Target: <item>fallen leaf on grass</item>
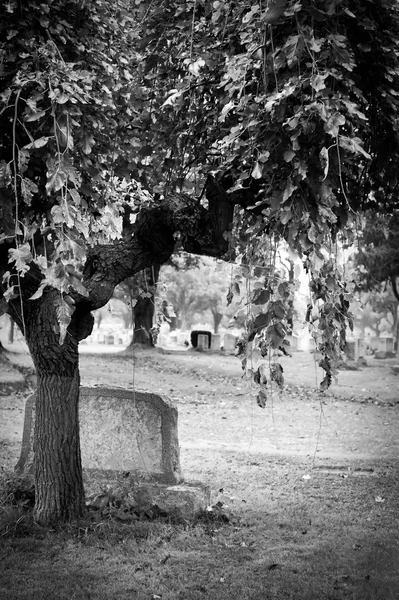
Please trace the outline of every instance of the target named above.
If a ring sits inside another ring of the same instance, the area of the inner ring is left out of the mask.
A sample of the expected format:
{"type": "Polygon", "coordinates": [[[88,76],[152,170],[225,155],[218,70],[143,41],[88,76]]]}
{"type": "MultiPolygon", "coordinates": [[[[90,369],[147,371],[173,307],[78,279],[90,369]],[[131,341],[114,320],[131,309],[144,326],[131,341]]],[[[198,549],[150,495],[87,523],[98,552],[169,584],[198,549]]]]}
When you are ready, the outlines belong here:
{"type": "Polygon", "coordinates": [[[375,498],[375,502],[377,503],[381,503],[385,502],[385,499],[380,496],[378,496],[375,498]]]}
{"type": "Polygon", "coordinates": [[[307,480],[308,480],[312,477],[308,474],[305,474],[302,478],[302,479],[307,480]]]}

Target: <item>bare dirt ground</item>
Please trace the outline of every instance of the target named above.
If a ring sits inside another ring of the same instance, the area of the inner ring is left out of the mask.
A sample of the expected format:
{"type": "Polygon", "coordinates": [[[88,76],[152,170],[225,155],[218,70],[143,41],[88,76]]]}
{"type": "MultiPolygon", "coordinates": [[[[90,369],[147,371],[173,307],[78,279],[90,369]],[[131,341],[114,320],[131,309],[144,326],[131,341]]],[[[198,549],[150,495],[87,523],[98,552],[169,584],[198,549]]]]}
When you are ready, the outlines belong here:
{"type": "MultiPolygon", "coordinates": [[[[240,363],[235,357],[195,352],[136,351],[135,356],[98,353],[99,348],[83,347],[81,358],[82,385],[114,385],[160,392],[174,399],[178,406],[182,467],[187,480],[198,479],[211,485],[214,503],[219,501],[238,520],[234,528],[215,530],[210,540],[174,537],[168,547],[168,568],[159,566],[159,549],[148,550],[147,565],[138,567],[156,580],[135,580],[130,594],[115,585],[122,572],[104,565],[102,585],[106,592],[88,592],[82,582],[78,591],[70,586],[59,592],[59,598],[193,599],[223,600],[229,598],[260,600],[291,598],[298,600],[336,600],[399,599],[399,490],[398,469],[399,447],[399,379],[390,369],[396,360],[373,361],[359,371],[341,371],[338,382],[325,395],[316,390],[322,376],[313,356],[302,353],[282,359],[286,384],[284,392],[272,391],[264,411],[255,404],[256,388],[242,378],[240,363]]],[[[13,465],[18,457],[22,432],[24,404],[28,393],[17,384],[15,390],[5,387],[0,400],[0,465],[13,465]]],[[[50,598],[49,592],[38,587],[33,595],[24,595],[20,590],[5,598],[50,598]]],[[[29,368],[29,357],[18,352],[9,357],[21,367],[29,368]]],[[[90,558],[79,545],[79,559],[83,565],[90,558]]],[[[23,581],[32,583],[33,576],[28,573],[23,581]]]]}

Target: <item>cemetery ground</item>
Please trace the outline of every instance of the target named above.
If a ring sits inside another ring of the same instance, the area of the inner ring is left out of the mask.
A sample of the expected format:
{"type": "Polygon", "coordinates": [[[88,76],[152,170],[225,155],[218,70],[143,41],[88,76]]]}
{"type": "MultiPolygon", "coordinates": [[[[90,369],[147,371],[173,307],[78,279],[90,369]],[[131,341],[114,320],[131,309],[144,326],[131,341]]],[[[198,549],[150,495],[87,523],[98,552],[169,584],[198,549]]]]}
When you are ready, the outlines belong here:
{"type": "MultiPolygon", "coordinates": [[[[87,346],[81,356],[82,385],[115,385],[160,392],[172,398],[178,404],[182,470],[187,480],[200,480],[211,485],[213,509],[191,522],[175,522],[165,519],[122,520],[100,511],[81,523],[68,525],[59,530],[43,530],[34,525],[20,507],[12,515],[4,500],[0,512],[0,599],[5,600],[110,600],[228,600],[289,600],[391,600],[399,598],[399,435],[399,379],[392,367],[398,360],[369,360],[360,370],[341,371],[338,382],[326,395],[314,390],[322,378],[313,355],[299,352],[282,360],[287,384],[282,394],[274,390],[263,410],[255,404],[256,388],[242,378],[238,358],[191,351],[183,352],[136,351],[134,357],[113,353],[90,353],[87,346]]],[[[30,357],[20,352],[7,355],[20,370],[9,369],[0,398],[0,455],[4,482],[19,456],[24,403],[29,393],[23,382],[29,374],[30,357]]]]}

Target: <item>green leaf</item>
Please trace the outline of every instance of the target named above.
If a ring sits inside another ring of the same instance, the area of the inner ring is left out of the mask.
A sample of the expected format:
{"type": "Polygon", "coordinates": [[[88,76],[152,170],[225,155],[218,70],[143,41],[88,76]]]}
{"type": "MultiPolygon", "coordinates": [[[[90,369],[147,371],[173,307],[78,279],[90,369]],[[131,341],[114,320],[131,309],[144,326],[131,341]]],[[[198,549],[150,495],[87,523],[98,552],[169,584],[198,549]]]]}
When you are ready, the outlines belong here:
{"type": "Polygon", "coordinates": [[[311,86],[317,93],[321,90],[326,88],[325,81],[326,75],[323,76],[319,74],[316,74],[311,80],[311,86]]]}
{"type": "Polygon", "coordinates": [[[48,141],[51,138],[44,136],[41,137],[28,144],[23,147],[23,149],[27,150],[28,149],[36,149],[41,148],[46,145],[48,141]]]}
{"type": "Polygon", "coordinates": [[[265,408],[266,406],[267,400],[267,396],[266,389],[261,388],[259,391],[256,398],[257,404],[260,408],[265,408]]]}
{"type": "Polygon", "coordinates": [[[274,381],[281,389],[284,385],[283,367],[278,363],[273,363],[270,367],[270,373],[271,381],[274,381]]]}
{"type": "Polygon", "coordinates": [[[36,300],[42,297],[43,293],[44,290],[47,285],[48,282],[45,280],[43,281],[42,281],[39,287],[35,293],[28,299],[32,300],[36,300]]]}
{"type": "Polygon", "coordinates": [[[33,258],[30,250],[30,246],[28,243],[21,245],[14,249],[9,249],[9,262],[15,262],[15,266],[16,268],[22,276],[30,269],[29,265],[33,258]]]}
{"type": "Polygon", "coordinates": [[[81,278],[78,277],[73,275],[69,275],[69,281],[72,288],[76,290],[78,293],[84,297],[88,297],[89,295],[88,291],[82,283],[81,278]]]}
{"type": "Polygon", "coordinates": [[[288,178],[286,186],[284,191],[282,195],[282,199],[281,203],[283,204],[291,197],[293,193],[297,188],[297,186],[293,184],[291,178],[288,178]]]}
{"type": "Polygon", "coordinates": [[[251,300],[252,304],[257,305],[263,305],[267,303],[269,301],[270,297],[270,291],[262,288],[257,288],[259,289],[254,290],[251,300]]]}
{"type": "Polygon", "coordinates": [[[286,329],[282,323],[278,322],[269,326],[266,333],[267,335],[267,339],[270,344],[272,348],[276,349],[282,344],[284,339],[286,335],[286,329]]]}
{"type": "Polygon", "coordinates": [[[359,154],[363,155],[367,159],[371,160],[371,155],[364,150],[362,146],[362,141],[357,137],[351,138],[344,136],[340,135],[338,140],[341,147],[355,154],[359,154]]]}
{"type": "Polygon", "coordinates": [[[59,344],[62,345],[65,339],[67,333],[67,329],[71,321],[72,315],[75,309],[75,307],[66,301],[62,295],[60,295],[55,302],[57,319],[59,328],[59,344]]]}
{"type": "Polygon", "coordinates": [[[291,162],[296,155],[296,154],[293,150],[289,150],[285,152],[283,156],[284,161],[288,163],[289,162],[291,162]]]}
{"type": "Polygon", "coordinates": [[[263,178],[262,177],[262,168],[261,163],[260,163],[257,161],[254,166],[251,173],[252,178],[257,179],[263,178]]]}
{"type": "Polygon", "coordinates": [[[321,165],[323,169],[324,174],[323,181],[327,178],[329,169],[329,155],[327,147],[323,147],[320,152],[319,154],[321,165]]]}
{"type": "Polygon", "coordinates": [[[339,131],[339,127],[345,124],[346,120],[344,116],[340,113],[336,112],[328,119],[324,126],[324,130],[332,136],[337,138],[339,131]]]}
{"type": "Polygon", "coordinates": [[[267,313],[261,314],[260,314],[254,319],[253,324],[253,329],[255,333],[258,333],[263,329],[268,326],[269,322],[270,323],[271,316],[268,311],[267,313]]]}
{"type": "Polygon", "coordinates": [[[6,161],[2,160],[0,162],[0,187],[5,187],[10,184],[11,178],[11,172],[9,164],[6,161]]]}

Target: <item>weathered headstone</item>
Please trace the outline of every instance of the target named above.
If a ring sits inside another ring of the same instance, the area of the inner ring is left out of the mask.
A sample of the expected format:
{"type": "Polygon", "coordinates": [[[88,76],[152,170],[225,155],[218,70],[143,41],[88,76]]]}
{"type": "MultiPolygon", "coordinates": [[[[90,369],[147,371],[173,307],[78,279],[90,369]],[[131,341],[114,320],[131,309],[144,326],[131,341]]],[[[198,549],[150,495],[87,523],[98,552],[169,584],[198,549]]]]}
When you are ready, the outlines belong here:
{"type": "Polygon", "coordinates": [[[212,334],[211,343],[211,350],[216,351],[220,351],[221,345],[221,335],[219,334],[212,334]]]}
{"type": "Polygon", "coordinates": [[[223,347],[225,352],[231,354],[235,353],[236,342],[237,344],[237,338],[235,335],[228,333],[227,332],[224,336],[224,340],[223,347]]]}
{"type": "Polygon", "coordinates": [[[298,350],[298,335],[295,333],[290,334],[292,335],[287,336],[287,340],[289,341],[290,346],[287,348],[288,352],[293,352],[298,350]]]}
{"type": "Polygon", "coordinates": [[[371,351],[377,351],[379,346],[379,338],[377,337],[372,337],[370,341],[371,351]]]}
{"type": "Polygon", "coordinates": [[[358,338],[356,341],[357,345],[356,350],[356,357],[357,359],[362,358],[364,358],[366,354],[366,346],[364,338],[358,338]]]}
{"type": "MultiPolygon", "coordinates": [[[[140,481],[151,481],[172,484],[180,483],[183,479],[180,466],[177,422],[178,418],[177,409],[168,398],[152,393],[140,391],[131,391],[115,388],[90,388],[84,387],[80,389],[79,412],[82,463],[83,469],[96,469],[112,471],[127,472],[140,481]]],[[[31,470],[34,458],[33,444],[35,406],[36,394],[27,399],[21,456],[15,469],[25,472],[31,470]]]]}
{"type": "Polygon", "coordinates": [[[393,337],[384,335],[381,335],[379,339],[379,346],[378,350],[381,352],[393,352],[394,346],[394,341],[393,337]]]}
{"type": "MultiPolygon", "coordinates": [[[[178,437],[178,410],[167,397],[143,391],[129,391],[118,388],[84,388],[80,388],[79,414],[82,462],[85,491],[89,506],[92,498],[110,491],[133,502],[139,512],[154,507],[163,513],[190,518],[210,505],[210,488],[200,482],[184,482],[181,471],[178,437]]],[[[36,397],[34,393],[27,401],[21,455],[15,469],[26,476],[31,476],[34,458],[33,445],[36,397]]]]}
{"type": "Polygon", "coordinates": [[[197,340],[197,348],[200,349],[204,350],[208,350],[210,346],[209,345],[209,336],[204,334],[199,334],[197,340]]]}
{"type": "Polygon", "coordinates": [[[355,340],[347,340],[345,346],[345,353],[349,361],[350,360],[355,360],[356,358],[356,344],[355,340]]]}
{"type": "Polygon", "coordinates": [[[204,335],[208,337],[209,343],[208,347],[210,347],[211,343],[211,339],[212,335],[210,331],[193,330],[192,332],[191,330],[190,338],[191,344],[193,348],[197,348],[199,335],[204,335]]]}

